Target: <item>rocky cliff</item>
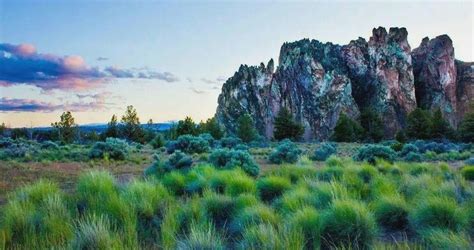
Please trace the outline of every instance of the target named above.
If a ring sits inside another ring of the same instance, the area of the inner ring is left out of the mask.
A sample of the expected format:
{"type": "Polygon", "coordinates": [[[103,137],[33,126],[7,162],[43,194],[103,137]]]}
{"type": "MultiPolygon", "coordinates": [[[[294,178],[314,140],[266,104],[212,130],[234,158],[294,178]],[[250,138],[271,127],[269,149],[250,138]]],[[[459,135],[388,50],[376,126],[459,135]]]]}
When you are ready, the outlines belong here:
{"type": "Polygon", "coordinates": [[[361,110],[368,108],[376,110],[384,120],[386,138],[390,138],[400,129],[404,127],[407,114],[418,106],[429,109],[441,108],[445,116],[453,126],[457,125],[469,108],[469,102],[473,102],[474,92],[473,64],[455,60],[452,42],[446,34],[430,40],[425,37],[419,47],[412,51],[407,41],[408,33],[405,28],[390,28],[388,33],[385,28],[380,27],[373,30],[369,41],[359,38],[344,46],[307,39],[285,44],[281,47],[278,65],[276,70],[272,59],[267,65],[253,66],[242,65],[234,75],[226,81],[219,96],[216,117],[229,131],[233,132],[238,118],[245,113],[252,114],[259,132],[268,138],[272,138],[274,117],[282,106],[288,108],[305,127],[304,139],[309,140],[315,139],[322,140],[330,136],[341,112],[357,120],[361,110]]]}

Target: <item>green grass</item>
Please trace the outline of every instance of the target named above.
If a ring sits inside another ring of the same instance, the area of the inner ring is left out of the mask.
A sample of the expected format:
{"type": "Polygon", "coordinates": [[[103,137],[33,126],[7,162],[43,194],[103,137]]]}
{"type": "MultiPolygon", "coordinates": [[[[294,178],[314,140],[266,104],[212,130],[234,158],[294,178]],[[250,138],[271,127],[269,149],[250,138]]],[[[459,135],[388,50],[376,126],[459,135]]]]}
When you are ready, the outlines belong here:
{"type": "MultiPolygon", "coordinates": [[[[205,155],[193,155],[194,160],[203,158],[189,168],[171,171],[162,175],[142,177],[143,169],[134,164],[125,170],[112,162],[98,161],[90,165],[80,164],[82,171],[73,173],[78,177],[66,185],[45,179],[23,186],[8,194],[8,201],[0,208],[0,249],[191,249],[395,249],[469,249],[473,247],[474,227],[474,184],[466,174],[468,167],[443,163],[385,161],[378,159],[370,163],[354,162],[349,156],[356,154],[360,145],[339,144],[337,153],[324,162],[313,162],[303,154],[295,164],[262,165],[260,176],[251,176],[239,168],[227,169],[216,169],[206,162],[205,155]],[[136,177],[123,178],[120,173],[132,173],[136,177]]],[[[9,160],[8,168],[28,170],[33,164],[20,162],[14,164],[9,160]]],[[[313,152],[314,144],[298,144],[307,155],[313,152]]],[[[252,149],[248,151],[263,157],[272,149],[252,149]]],[[[35,173],[44,174],[39,167],[51,170],[51,162],[36,166],[35,173]]],[[[164,153],[159,154],[164,161],[168,156],[164,153]]]]}

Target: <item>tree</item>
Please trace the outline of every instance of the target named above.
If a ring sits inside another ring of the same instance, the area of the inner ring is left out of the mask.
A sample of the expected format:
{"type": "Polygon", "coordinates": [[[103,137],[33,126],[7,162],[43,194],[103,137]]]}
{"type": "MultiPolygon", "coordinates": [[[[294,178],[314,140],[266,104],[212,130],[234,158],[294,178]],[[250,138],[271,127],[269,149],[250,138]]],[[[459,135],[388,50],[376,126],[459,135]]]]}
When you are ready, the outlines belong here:
{"type": "Polygon", "coordinates": [[[176,126],[176,136],[178,136],[188,134],[193,135],[197,135],[199,131],[198,130],[197,126],[193,120],[192,119],[192,118],[187,116],[184,120],[180,120],[176,126]]]}
{"type": "Polygon", "coordinates": [[[464,118],[461,122],[459,126],[458,132],[461,140],[467,142],[474,142],[474,104],[471,104],[471,110],[470,112],[465,114],[464,118]]]}
{"type": "Polygon", "coordinates": [[[300,139],[304,131],[304,127],[299,123],[294,120],[293,116],[287,108],[281,108],[274,120],[274,138],[277,140],[287,139],[286,138],[296,141],[300,139]]]}
{"type": "Polygon", "coordinates": [[[77,126],[73,117],[70,111],[65,111],[67,112],[63,112],[60,118],[60,120],[61,121],[50,124],[57,130],[59,140],[60,140],[65,143],[72,143],[76,137],[77,127],[77,126]]]}
{"type": "Polygon", "coordinates": [[[363,128],[356,122],[349,118],[346,114],[342,113],[341,113],[334,129],[334,131],[332,135],[332,139],[338,142],[352,142],[357,141],[362,137],[363,133],[363,128]]]}
{"type": "Polygon", "coordinates": [[[29,133],[27,128],[14,128],[12,129],[11,130],[11,138],[16,139],[24,138],[28,138],[29,137],[29,133]]]}
{"type": "Polygon", "coordinates": [[[440,109],[438,108],[433,114],[432,120],[431,131],[431,137],[434,138],[443,138],[450,137],[452,134],[452,128],[451,128],[449,123],[444,118],[442,114],[440,109]]]}
{"type": "Polygon", "coordinates": [[[406,133],[409,138],[426,139],[430,139],[431,135],[432,119],[430,112],[419,108],[417,108],[409,114],[407,118],[407,124],[406,133]]]}
{"type": "Polygon", "coordinates": [[[105,136],[105,138],[113,137],[114,138],[118,138],[119,136],[119,131],[117,119],[116,115],[114,114],[111,119],[109,123],[108,124],[107,129],[104,134],[105,136]]]}
{"type": "Polygon", "coordinates": [[[224,132],[222,128],[215,117],[205,120],[207,121],[205,122],[201,122],[199,126],[199,128],[200,132],[204,133],[208,133],[211,134],[214,139],[220,139],[224,136],[224,132]]]}
{"type": "Polygon", "coordinates": [[[381,141],[384,135],[384,129],[383,122],[379,115],[372,109],[368,108],[365,108],[361,113],[360,120],[360,124],[364,130],[365,138],[367,138],[372,141],[377,142],[381,141]]]}
{"type": "Polygon", "coordinates": [[[2,123],[0,126],[0,137],[4,136],[5,134],[6,128],[7,130],[5,123],[2,123]]]}
{"type": "Polygon", "coordinates": [[[122,124],[122,134],[126,139],[137,142],[143,143],[144,132],[143,131],[140,124],[139,118],[137,114],[136,109],[131,105],[129,106],[128,106],[124,115],[123,115],[121,120],[122,124]]]}
{"type": "Polygon", "coordinates": [[[254,123],[252,118],[249,114],[245,114],[241,116],[238,118],[237,135],[243,141],[247,143],[253,140],[257,137],[257,132],[254,126],[254,123]]]}

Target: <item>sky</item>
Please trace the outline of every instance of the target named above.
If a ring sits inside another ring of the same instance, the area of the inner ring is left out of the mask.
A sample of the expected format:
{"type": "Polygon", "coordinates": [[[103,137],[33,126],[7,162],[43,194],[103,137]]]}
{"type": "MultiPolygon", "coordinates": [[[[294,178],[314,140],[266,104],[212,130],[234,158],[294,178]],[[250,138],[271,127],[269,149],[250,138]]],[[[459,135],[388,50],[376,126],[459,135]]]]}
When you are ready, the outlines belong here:
{"type": "Polygon", "coordinates": [[[369,38],[374,27],[407,27],[410,46],[415,49],[425,36],[432,38],[447,33],[453,41],[456,59],[473,62],[473,3],[469,1],[260,1],[167,1],[49,0],[36,1],[0,0],[0,121],[11,127],[49,126],[66,110],[71,110],[77,124],[106,123],[114,113],[121,117],[127,105],[135,106],[143,124],[149,119],[158,122],[178,120],[190,115],[196,121],[204,120],[214,115],[221,86],[238,68],[240,64],[257,65],[272,58],[277,59],[282,43],[308,38],[343,45],[358,37],[369,38]]]}

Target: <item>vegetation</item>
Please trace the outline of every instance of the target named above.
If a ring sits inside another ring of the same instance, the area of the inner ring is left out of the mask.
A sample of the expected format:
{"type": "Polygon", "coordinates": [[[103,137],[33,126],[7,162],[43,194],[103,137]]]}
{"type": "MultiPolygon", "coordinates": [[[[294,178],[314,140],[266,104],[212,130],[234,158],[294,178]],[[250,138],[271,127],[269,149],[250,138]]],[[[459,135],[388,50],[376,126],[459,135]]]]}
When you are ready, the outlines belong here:
{"type": "Polygon", "coordinates": [[[368,108],[366,108],[361,112],[360,119],[361,126],[364,130],[364,137],[368,140],[373,142],[377,142],[381,141],[384,136],[384,131],[383,122],[379,115],[373,110],[368,108]]]}
{"type": "Polygon", "coordinates": [[[359,141],[364,132],[362,127],[355,121],[351,120],[346,114],[342,113],[341,113],[338,120],[333,132],[332,137],[333,140],[339,142],[352,142],[359,141]]]}
{"type": "MultiPolygon", "coordinates": [[[[77,125],[76,125],[73,117],[70,111],[67,111],[62,114],[59,122],[52,123],[51,126],[55,128],[57,131],[58,136],[59,140],[60,140],[65,143],[72,143],[75,139],[77,135],[77,125]]],[[[15,133],[14,132],[13,137],[14,138],[19,138],[19,136],[15,135],[15,133]]]]}
{"type": "Polygon", "coordinates": [[[302,150],[298,148],[298,146],[294,143],[287,139],[285,139],[275,148],[269,156],[269,160],[270,162],[275,164],[288,163],[296,163],[296,162],[299,158],[302,152],[302,150]]]}
{"type": "Polygon", "coordinates": [[[303,135],[304,129],[302,125],[294,120],[293,116],[287,108],[281,108],[274,120],[274,138],[279,141],[285,139],[289,139],[294,141],[298,141],[301,137],[303,135]]]}
{"type": "Polygon", "coordinates": [[[255,128],[253,119],[252,118],[249,114],[244,114],[238,119],[237,130],[237,136],[244,142],[248,143],[257,138],[257,132],[255,128]]]}
{"type": "Polygon", "coordinates": [[[330,156],[336,153],[337,151],[336,145],[332,143],[328,143],[326,142],[319,145],[319,146],[314,152],[311,158],[312,160],[319,161],[323,161],[327,160],[330,156]]]}
{"type": "Polygon", "coordinates": [[[141,127],[138,115],[135,108],[134,107],[130,105],[129,107],[128,105],[125,113],[122,117],[121,122],[122,122],[121,127],[121,133],[125,139],[136,142],[144,143],[144,132],[142,128],[141,127]]]}

